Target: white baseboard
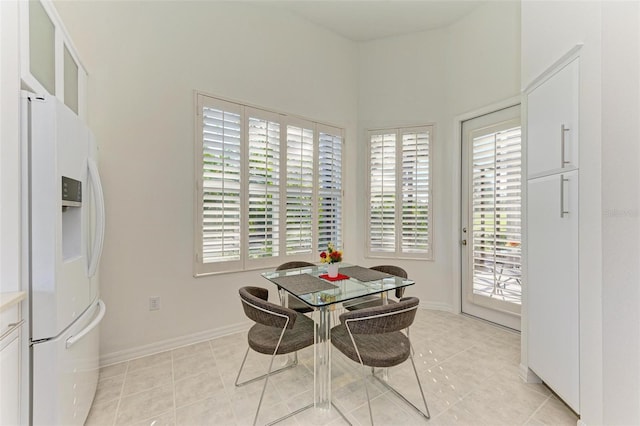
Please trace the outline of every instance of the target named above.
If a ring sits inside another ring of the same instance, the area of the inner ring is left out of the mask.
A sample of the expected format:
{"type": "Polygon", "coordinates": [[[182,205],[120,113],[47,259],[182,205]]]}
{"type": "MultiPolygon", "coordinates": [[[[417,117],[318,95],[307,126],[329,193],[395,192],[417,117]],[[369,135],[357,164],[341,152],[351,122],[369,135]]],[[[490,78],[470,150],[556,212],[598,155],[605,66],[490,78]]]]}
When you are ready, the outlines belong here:
{"type": "Polygon", "coordinates": [[[520,363],[519,368],[519,375],[522,380],[526,383],[542,383],[542,380],[533,372],[526,366],[520,363]]]}
{"type": "Polygon", "coordinates": [[[248,330],[252,323],[248,322],[245,322],[219,328],[208,330],[157,342],[124,350],[106,354],[101,354],[99,363],[101,367],[165,351],[175,349],[179,347],[197,343],[208,340],[248,330]]]}

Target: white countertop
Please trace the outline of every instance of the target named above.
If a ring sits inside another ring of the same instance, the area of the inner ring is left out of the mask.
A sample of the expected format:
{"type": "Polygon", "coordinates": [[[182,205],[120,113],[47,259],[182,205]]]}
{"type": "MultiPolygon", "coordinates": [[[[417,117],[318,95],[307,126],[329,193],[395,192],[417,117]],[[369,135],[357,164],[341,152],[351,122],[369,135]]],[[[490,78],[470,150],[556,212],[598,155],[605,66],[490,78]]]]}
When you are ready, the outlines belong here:
{"type": "Polygon", "coordinates": [[[0,293],[0,312],[20,302],[26,298],[26,291],[19,291],[17,292],[4,292],[0,293]]]}

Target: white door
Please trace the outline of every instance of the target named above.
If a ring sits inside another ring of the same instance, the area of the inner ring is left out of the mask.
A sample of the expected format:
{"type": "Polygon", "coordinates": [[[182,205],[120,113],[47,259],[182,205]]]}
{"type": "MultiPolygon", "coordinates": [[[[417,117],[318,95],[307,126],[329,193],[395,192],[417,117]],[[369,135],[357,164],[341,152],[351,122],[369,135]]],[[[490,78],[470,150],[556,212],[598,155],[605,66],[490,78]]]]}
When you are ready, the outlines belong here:
{"type": "Polygon", "coordinates": [[[462,122],[462,197],[461,274],[462,280],[461,303],[463,312],[520,331],[521,289],[521,184],[522,180],[521,165],[521,140],[520,109],[518,105],[462,122]]]}
{"type": "Polygon", "coordinates": [[[103,303],[97,301],[74,323],[56,338],[36,343],[31,346],[32,372],[32,417],[34,425],[54,425],[79,426],[83,425],[87,417],[96,391],[99,371],[99,324],[104,314],[105,308],[103,303]]]}

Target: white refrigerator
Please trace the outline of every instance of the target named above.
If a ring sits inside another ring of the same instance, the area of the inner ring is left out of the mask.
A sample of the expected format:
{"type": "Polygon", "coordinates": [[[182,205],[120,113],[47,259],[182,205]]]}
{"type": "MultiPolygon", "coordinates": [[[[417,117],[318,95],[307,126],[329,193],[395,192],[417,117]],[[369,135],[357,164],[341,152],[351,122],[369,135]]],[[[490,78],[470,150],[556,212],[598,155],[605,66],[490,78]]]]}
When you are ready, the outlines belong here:
{"type": "Polygon", "coordinates": [[[93,136],[84,122],[65,105],[52,95],[41,96],[24,92],[22,98],[22,186],[25,223],[23,227],[23,265],[24,287],[29,293],[29,347],[28,356],[30,392],[30,418],[33,425],[81,425],[85,422],[97,387],[99,348],[99,325],[106,312],[106,306],[99,297],[97,270],[102,250],[105,226],[104,200],[96,162],[97,147],[93,136]]]}

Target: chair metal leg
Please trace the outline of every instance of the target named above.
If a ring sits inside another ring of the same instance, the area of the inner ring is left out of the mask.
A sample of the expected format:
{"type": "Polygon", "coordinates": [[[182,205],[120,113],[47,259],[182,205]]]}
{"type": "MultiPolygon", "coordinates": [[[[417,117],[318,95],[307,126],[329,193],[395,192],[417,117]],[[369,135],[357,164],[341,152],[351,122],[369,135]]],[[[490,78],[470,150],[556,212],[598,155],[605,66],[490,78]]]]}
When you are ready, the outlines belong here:
{"type": "MultiPolygon", "coordinates": [[[[365,367],[363,363],[361,361],[362,369],[362,380],[364,384],[367,400],[370,417],[371,423],[372,426],[374,425],[372,411],[369,393],[368,391],[368,387],[366,381],[366,376],[365,367]]],[[[374,377],[376,377],[375,374],[374,377]]],[[[359,357],[359,352],[358,355],[359,357]]]]}
{"type": "Polygon", "coordinates": [[[315,405],[312,403],[297,410],[277,419],[265,425],[266,426],[271,426],[280,422],[297,414],[304,411],[309,408],[311,408],[315,405]]]}
{"type": "MultiPolygon", "coordinates": [[[[248,347],[243,359],[241,366],[235,381],[235,386],[240,387],[260,380],[266,377],[268,375],[264,374],[245,381],[240,383],[238,383],[240,376],[249,352],[250,348],[248,347]]],[[[296,351],[292,363],[286,365],[270,373],[272,375],[279,373],[294,367],[298,365],[298,360],[297,353],[296,351]]]]}
{"type": "Polygon", "coordinates": [[[271,374],[271,371],[273,364],[277,351],[277,346],[275,351],[271,358],[268,370],[265,379],[259,402],[254,419],[253,426],[255,426],[257,422],[258,417],[261,406],[268,382],[268,380],[271,374]]]}
{"type": "Polygon", "coordinates": [[[430,414],[426,400],[417,371],[412,355],[410,355],[411,362],[418,384],[422,399],[425,405],[426,413],[424,413],[398,391],[376,375],[375,374],[372,376],[397,396],[403,400],[409,405],[415,409],[418,413],[428,420],[430,418],[430,414]]]}

